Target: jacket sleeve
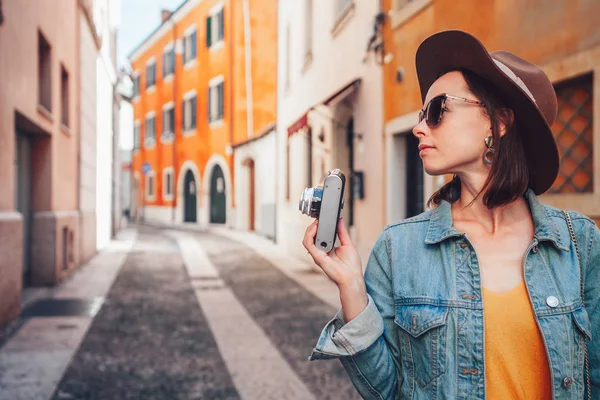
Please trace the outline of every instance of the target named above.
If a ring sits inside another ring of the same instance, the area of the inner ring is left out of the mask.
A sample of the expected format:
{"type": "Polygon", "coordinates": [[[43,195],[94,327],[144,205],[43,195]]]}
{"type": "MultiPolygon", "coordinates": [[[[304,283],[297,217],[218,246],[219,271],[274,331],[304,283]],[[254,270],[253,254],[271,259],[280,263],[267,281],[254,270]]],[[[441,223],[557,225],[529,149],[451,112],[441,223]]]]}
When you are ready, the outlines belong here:
{"type": "Polygon", "coordinates": [[[397,342],[397,327],[394,322],[395,310],[392,289],[390,254],[387,240],[388,231],[384,230],[377,240],[371,253],[365,272],[365,280],[368,297],[368,303],[365,309],[355,318],[348,323],[344,323],[342,309],[325,327],[309,360],[339,358],[358,392],[366,399],[391,399],[396,397],[401,377],[399,361],[399,348],[397,342]]]}
{"type": "Polygon", "coordinates": [[[585,225],[580,231],[585,232],[585,240],[581,241],[578,238],[582,258],[581,263],[585,266],[584,275],[584,279],[585,287],[584,292],[586,309],[590,318],[592,334],[592,338],[588,343],[588,352],[592,393],[592,398],[596,399],[600,399],[600,230],[592,221],[586,218],[584,221],[585,225]]]}

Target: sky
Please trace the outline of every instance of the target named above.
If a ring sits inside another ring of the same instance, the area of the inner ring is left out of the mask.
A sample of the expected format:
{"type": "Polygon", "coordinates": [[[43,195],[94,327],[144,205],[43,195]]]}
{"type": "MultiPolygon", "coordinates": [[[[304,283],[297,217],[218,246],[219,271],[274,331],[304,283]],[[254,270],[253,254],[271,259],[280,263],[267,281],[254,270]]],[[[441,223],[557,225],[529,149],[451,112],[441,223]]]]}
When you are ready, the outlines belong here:
{"type": "Polygon", "coordinates": [[[121,0],[122,6],[120,18],[120,24],[117,34],[117,64],[119,67],[124,66],[127,62],[127,55],[143,41],[161,22],[161,10],[166,9],[173,11],[185,0],[121,0]]]}

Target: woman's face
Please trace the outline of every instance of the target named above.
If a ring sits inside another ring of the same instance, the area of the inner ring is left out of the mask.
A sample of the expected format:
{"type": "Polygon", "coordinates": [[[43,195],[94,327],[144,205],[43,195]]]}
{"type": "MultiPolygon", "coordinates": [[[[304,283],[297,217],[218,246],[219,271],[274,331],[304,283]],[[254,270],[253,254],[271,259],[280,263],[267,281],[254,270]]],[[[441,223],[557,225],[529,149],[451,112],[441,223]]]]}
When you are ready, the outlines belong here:
{"type": "MultiPolygon", "coordinates": [[[[413,133],[419,140],[419,154],[423,162],[424,170],[430,175],[453,174],[459,174],[463,172],[487,168],[483,161],[483,156],[487,149],[485,142],[486,137],[491,135],[491,123],[482,106],[451,98],[445,100],[445,108],[441,121],[434,127],[429,127],[424,119],[413,128],[413,133]]],[[[452,71],[438,78],[430,88],[426,96],[424,109],[431,99],[442,94],[446,94],[465,98],[470,100],[481,101],[469,91],[466,81],[460,71],[452,71]]]]}

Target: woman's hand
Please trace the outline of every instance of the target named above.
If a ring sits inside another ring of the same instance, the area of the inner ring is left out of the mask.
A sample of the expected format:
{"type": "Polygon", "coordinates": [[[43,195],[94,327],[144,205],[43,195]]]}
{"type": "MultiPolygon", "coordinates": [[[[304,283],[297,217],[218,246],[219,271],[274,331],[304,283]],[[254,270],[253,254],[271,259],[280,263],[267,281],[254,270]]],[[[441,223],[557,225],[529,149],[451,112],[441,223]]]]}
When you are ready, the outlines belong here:
{"type": "Polygon", "coordinates": [[[341,245],[333,249],[328,253],[321,250],[314,244],[314,238],[316,234],[319,220],[315,220],[306,230],[303,242],[304,246],[312,257],[314,261],[337,286],[341,289],[344,287],[352,286],[356,287],[360,283],[364,283],[361,259],[349,235],[344,223],[343,219],[340,218],[337,225],[337,232],[341,245]]]}
{"type": "Polygon", "coordinates": [[[327,253],[317,248],[314,243],[314,238],[317,232],[318,220],[315,220],[307,229],[303,240],[303,244],[315,262],[337,286],[340,292],[340,299],[344,316],[345,322],[348,323],[364,310],[368,303],[368,298],[362,269],[362,265],[360,257],[346,229],[343,219],[339,219],[337,226],[337,232],[341,245],[327,253]]]}

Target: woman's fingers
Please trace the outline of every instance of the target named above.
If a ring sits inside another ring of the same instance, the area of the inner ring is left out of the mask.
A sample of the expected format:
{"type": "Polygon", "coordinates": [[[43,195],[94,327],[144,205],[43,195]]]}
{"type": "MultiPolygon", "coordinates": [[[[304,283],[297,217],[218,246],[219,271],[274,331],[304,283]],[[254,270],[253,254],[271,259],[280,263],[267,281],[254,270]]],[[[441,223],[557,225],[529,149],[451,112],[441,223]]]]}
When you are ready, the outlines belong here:
{"type": "Polygon", "coordinates": [[[318,224],[318,220],[315,220],[312,224],[307,227],[303,241],[304,246],[312,257],[315,262],[320,266],[323,260],[325,254],[316,247],[314,243],[314,238],[316,235],[318,224]]]}
{"type": "Polygon", "coordinates": [[[353,245],[352,241],[348,232],[345,226],[345,224],[343,218],[338,219],[337,229],[337,233],[340,240],[341,245],[353,245]]]}

